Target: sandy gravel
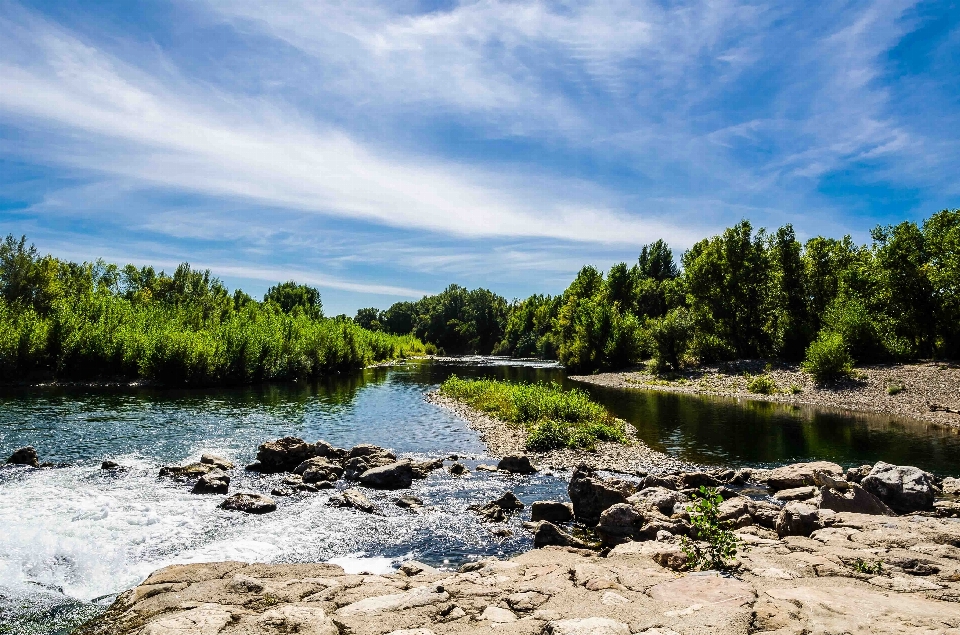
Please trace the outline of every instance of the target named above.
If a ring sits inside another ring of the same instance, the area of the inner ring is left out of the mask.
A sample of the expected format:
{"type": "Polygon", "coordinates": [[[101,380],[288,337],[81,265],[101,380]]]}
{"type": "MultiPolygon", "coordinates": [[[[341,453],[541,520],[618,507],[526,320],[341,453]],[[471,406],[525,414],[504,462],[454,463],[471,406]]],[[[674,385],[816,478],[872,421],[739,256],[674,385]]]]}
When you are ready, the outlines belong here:
{"type": "Polygon", "coordinates": [[[565,449],[546,452],[529,452],[524,447],[524,435],[522,430],[434,391],[426,394],[426,401],[450,410],[466,421],[469,427],[479,432],[491,455],[499,457],[515,454],[528,454],[535,465],[553,469],[572,468],[584,462],[596,469],[633,474],[638,472],[659,473],[693,469],[697,467],[652,449],[636,437],[632,427],[624,424],[629,443],[600,442],[595,452],[565,449]]]}
{"type": "Polygon", "coordinates": [[[582,376],[571,376],[570,379],[618,388],[627,388],[734,397],[745,397],[758,400],[894,415],[932,423],[960,427],[960,413],[931,410],[931,404],[960,411],[960,365],[953,363],[935,363],[857,366],[855,379],[839,381],[819,387],[797,365],[775,364],[766,371],[767,362],[760,360],[742,360],[687,370],[669,379],[659,378],[643,370],[582,376]],[[777,393],[768,395],[752,393],[747,389],[748,379],[745,374],[757,375],[765,372],[776,383],[777,393]],[[888,394],[889,386],[903,386],[898,394],[888,394]]]}

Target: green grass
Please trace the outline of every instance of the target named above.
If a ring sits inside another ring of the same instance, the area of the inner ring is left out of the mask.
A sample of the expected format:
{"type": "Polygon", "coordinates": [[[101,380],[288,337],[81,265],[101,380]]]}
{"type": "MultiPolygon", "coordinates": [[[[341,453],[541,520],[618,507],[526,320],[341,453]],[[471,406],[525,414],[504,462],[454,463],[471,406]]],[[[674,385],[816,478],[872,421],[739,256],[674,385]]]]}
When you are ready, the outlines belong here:
{"type": "Polygon", "coordinates": [[[302,313],[287,314],[269,305],[253,303],[238,310],[205,316],[189,307],[174,307],[156,302],[140,303],[110,294],[93,294],[61,300],[44,314],[0,301],[0,381],[20,381],[38,379],[80,380],[119,379],[130,380],[145,379],[173,385],[245,384],[272,381],[304,380],[424,352],[424,345],[413,336],[395,336],[363,329],[352,322],[311,317],[302,313]]]}
{"type": "Polygon", "coordinates": [[[493,380],[469,380],[451,376],[440,386],[440,393],[511,424],[522,426],[526,433],[526,447],[534,451],[545,451],[563,447],[593,450],[600,441],[625,442],[623,424],[581,390],[564,390],[556,384],[530,384],[493,380]]]}

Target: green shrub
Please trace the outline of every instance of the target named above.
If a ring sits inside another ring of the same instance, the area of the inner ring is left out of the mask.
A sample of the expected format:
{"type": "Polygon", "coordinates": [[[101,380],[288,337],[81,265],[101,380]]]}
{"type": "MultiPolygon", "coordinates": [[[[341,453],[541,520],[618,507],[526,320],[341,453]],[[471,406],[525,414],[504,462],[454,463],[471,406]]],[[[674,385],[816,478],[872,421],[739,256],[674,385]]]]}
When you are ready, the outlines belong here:
{"type": "Polygon", "coordinates": [[[760,394],[773,394],[777,392],[777,388],[776,384],[772,378],[765,374],[762,374],[748,378],[747,387],[750,392],[760,394]]]}
{"type": "Polygon", "coordinates": [[[901,383],[894,382],[888,385],[887,388],[887,394],[891,396],[897,395],[905,390],[905,386],[901,383]]]}
{"type": "Polygon", "coordinates": [[[680,308],[669,311],[666,316],[650,321],[649,333],[653,346],[653,355],[654,367],[657,372],[662,372],[668,369],[679,370],[683,359],[687,353],[694,334],[693,324],[687,309],[680,308]]]}
{"type": "Polygon", "coordinates": [[[854,363],[841,334],[833,332],[822,332],[818,338],[808,347],[802,367],[805,371],[811,374],[817,382],[823,382],[843,377],[849,377],[854,363]]]}
{"type": "Polygon", "coordinates": [[[803,389],[799,386],[793,383],[790,387],[789,392],[792,394],[799,394],[803,392],[803,389]]]}
{"type": "Polygon", "coordinates": [[[526,434],[526,445],[529,450],[544,451],[563,447],[593,449],[599,441],[624,442],[623,422],[616,419],[602,406],[592,401],[583,390],[564,390],[556,384],[530,384],[493,380],[465,380],[452,375],[440,386],[440,393],[509,423],[522,426],[526,434]]]}
{"type": "Polygon", "coordinates": [[[701,486],[696,494],[697,500],[688,507],[690,514],[693,540],[686,537],[681,537],[681,548],[688,557],[688,565],[694,569],[715,569],[720,570],[729,568],[741,545],[740,541],[729,528],[729,523],[720,520],[719,507],[723,500],[715,488],[701,486]]]}

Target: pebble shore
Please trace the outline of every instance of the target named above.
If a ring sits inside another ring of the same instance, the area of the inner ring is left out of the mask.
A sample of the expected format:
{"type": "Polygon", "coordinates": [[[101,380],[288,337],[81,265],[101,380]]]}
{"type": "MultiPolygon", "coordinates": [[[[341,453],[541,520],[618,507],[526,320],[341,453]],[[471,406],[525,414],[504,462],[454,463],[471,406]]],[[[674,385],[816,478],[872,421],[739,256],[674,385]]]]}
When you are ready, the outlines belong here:
{"type": "Polygon", "coordinates": [[[772,364],[767,371],[767,362],[763,360],[741,360],[736,362],[707,365],[677,373],[668,378],[659,377],[643,369],[583,376],[570,376],[569,379],[613,388],[649,390],[737,398],[897,416],[929,423],[960,428],[960,364],[934,362],[915,364],[858,366],[854,378],[818,385],[796,365],[772,364]],[[748,390],[749,376],[767,374],[776,385],[777,393],[759,394],[748,390]]]}

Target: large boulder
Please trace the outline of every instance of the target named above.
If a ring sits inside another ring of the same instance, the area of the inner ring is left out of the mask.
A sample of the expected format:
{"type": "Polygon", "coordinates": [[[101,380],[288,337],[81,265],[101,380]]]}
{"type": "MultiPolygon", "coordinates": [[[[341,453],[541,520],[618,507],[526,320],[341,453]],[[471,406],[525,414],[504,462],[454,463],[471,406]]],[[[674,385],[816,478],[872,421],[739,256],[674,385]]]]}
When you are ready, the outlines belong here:
{"type": "Polygon", "coordinates": [[[284,437],[277,440],[265,442],[258,447],[257,458],[259,472],[272,473],[288,471],[292,470],[305,461],[318,455],[318,447],[296,437],[284,437]]]}
{"type": "Polygon", "coordinates": [[[219,469],[214,470],[201,476],[192,489],[192,493],[197,494],[223,494],[228,492],[231,479],[225,472],[219,469]]]}
{"type": "Polygon", "coordinates": [[[641,508],[655,508],[665,515],[670,516],[677,504],[688,500],[687,496],[679,492],[661,487],[648,487],[637,492],[629,497],[629,502],[641,508]]]}
{"type": "Polygon", "coordinates": [[[776,524],[776,531],[780,537],[791,536],[808,536],[815,531],[823,528],[823,522],[817,508],[807,503],[796,501],[791,501],[784,506],[779,515],[776,524]]]}
{"type": "Polygon", "coordinates": [[[838,512],[849,512],[853,513],[892,516],[896,514],[878,498],[855,483],[850,483],[846,489],[838,489],[827,487],[821,488],[819,507],[823,509],[828,509],[838,512]]]}
{"type": "Polygon", "coordinates": [[[547,521],[543,521],[538,524],[534,534],[534,548],[541,548],[547,546],[556,546],[580,548],[589,548],[588,544],[565,532],[555,525],[547,521]]]}
{"type": "Polygon", "coordinates": [[[879,461],[862,481],[862,487],[888,505],[894,512],[905,513],[932,509],[935,496],[933,476],[913,466],[898,466],[879,461]]]}
{"type": "Polygon", "coordinates": [[[293,469],[293,473],[302,477],[302,481],[306,483],[331,482],[337,481],[344,473],[344,468],[325,457],[314,457],[303,462],[293,469]]]}
{"type": "Polygon", "coordinates": [[[222,509],[254,514],[261,514],[275,511],[277,506],[274,500],[264,495],[252,493],[239,493],[231,496],[224,500],[218,507],[222,509]]]}
{"type": "Polygon", "coordinates": [[[568,487],[568,493],[573,506],[576,519],[581,522],[592,526],[598,522],[603,511],[618,503],[626,503],[629,496],[636,492],[636,484],[612,479],[606,480],[598,477],[593,469],[586,465],[582,464],[575,470],[568,487]]]}
{"type": "Polygon", "coordinates": [[[401,489],[410,487],[413,479],[413,471],[409,460],[394,462],[384,466],[372,468],[362,473],[359,479],[360,483],[367,487],[378,489],[401,489]]]}
{"type": "Polygon", "coordinates": [[[820,471],[829,474],[838,479],[844,479],[844,472],[840,465],[826,461],[790,464],[755,475],[758,480],[765,483],[772,489],[776,491],[797,488],[805,486],[820,486],[824,484],[817,479],[816,472],[820,471]]]}
{"type": "Polygon", "coordinates": [[[635,539],[643,525],[644,519],[643,515],[630,504],[626,503],[619,503],[607,508],[601,515],[595,530],[603,543],[609,545],[615,545],[635,539]]]}
{"type": "Polygon", "coordinates": [[[531,507],[531,521],[570,522],[574,517],[572,504],[556,501],[535,501],[531,507]]]}
{"type": "Polygon", "coordinates": [[[511,455],[505,457],[500,460],[497,466],[498,469],[506,472],[520,474],[527,474],[536,472],[537,470],[532,464],[526,455],[511,455]]]}
{"type": "Polygon", "coordinates": [[[33,467],[39,467],[39,462],[37,453],[34,447],[30,446],[28,446],[15,450],[7,460],[6,464],[19,465],[25,465],[33,467]]]}

